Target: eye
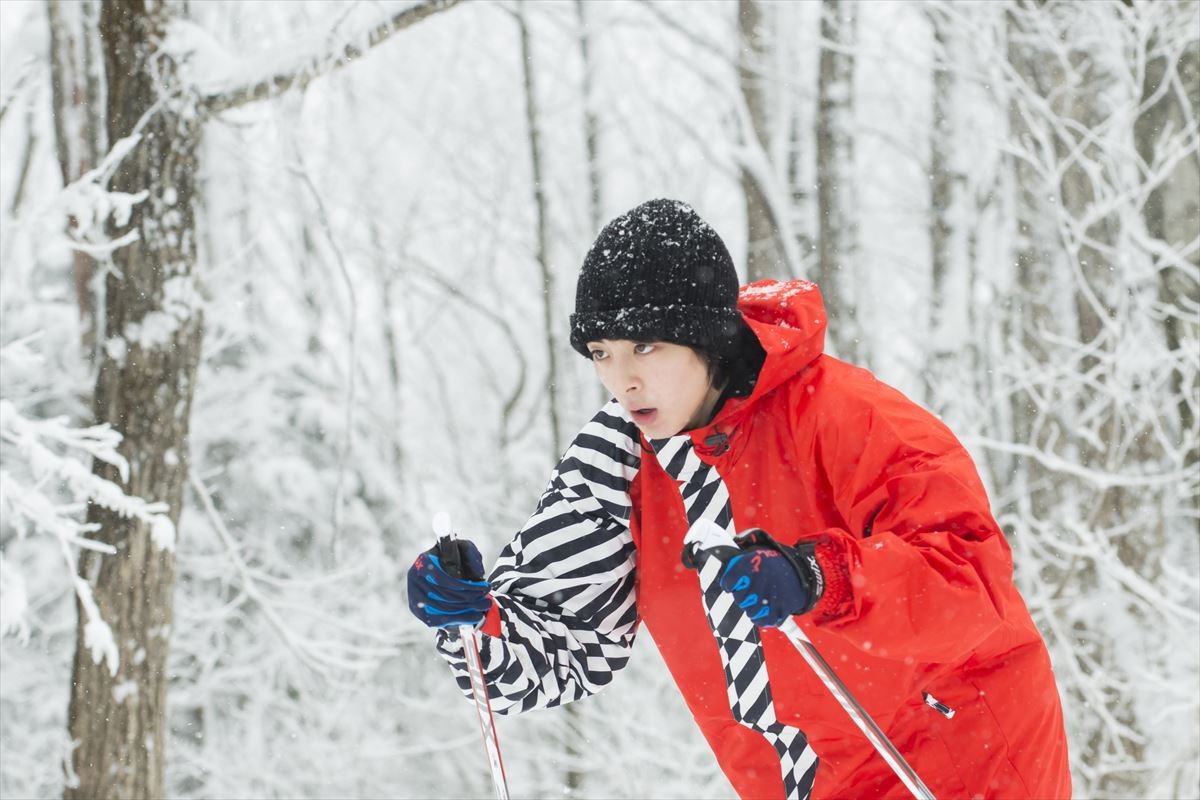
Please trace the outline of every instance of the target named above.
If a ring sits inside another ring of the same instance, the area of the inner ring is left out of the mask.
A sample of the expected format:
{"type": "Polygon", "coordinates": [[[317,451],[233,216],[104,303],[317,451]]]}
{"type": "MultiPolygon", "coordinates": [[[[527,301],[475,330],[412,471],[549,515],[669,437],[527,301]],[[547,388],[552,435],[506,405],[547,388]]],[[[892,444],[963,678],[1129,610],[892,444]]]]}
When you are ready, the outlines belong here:
{"type": "Polygon", "coordinates": [[[596,361],[602,360],[608,357],[605,351],[598,349],[593,349],[589,351],[591,360],[596,361]]]}
{"type": "Polygon", "coordinates": [[[634,346],[635,353],[640,354],[647,354],[655,350],[655,345],[651,343],[639,343],[634,346]]]}

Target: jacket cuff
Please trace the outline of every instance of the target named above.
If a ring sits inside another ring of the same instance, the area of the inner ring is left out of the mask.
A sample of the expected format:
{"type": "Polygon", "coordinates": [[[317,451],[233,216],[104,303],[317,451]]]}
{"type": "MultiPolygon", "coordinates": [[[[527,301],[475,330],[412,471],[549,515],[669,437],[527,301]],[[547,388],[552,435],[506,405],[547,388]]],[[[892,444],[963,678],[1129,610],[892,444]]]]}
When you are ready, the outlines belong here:
{"type": "Polygon", "coordinates": [[[853,594],[844,548],[831,537],[822,535],[815,543],[814,555],[824,579],[824,590],[817,602],[811,610],[814,620],[818,623],[831,621],[847,613],[852,608],[853,594]]]}
{"type": "Polygon", "coordinates": [[[495,599],[489,596],[491,603],[491,607],[488,612],[479,628],[483,634],[494,637],[499,637],[502,635],[499,605],[496,603],[495,599]]]}

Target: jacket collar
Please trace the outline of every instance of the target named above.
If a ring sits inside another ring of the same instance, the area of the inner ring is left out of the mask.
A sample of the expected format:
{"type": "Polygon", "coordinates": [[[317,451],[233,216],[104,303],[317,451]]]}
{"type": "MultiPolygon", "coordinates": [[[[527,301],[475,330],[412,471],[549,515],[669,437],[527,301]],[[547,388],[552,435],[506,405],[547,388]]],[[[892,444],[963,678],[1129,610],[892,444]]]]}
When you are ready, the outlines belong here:
{"type": "Polygon", "coordinates": [[[752,423],[752,411],[761,399],[810,365],[823,351],[827,319],[820,291],[815,284],[802,280],[762,280],[740,288],[738,307],[744,320],[763,348],[766,356],[753,390],[748,396],[728,398],[707,425],[665,439],[651,440],[642,439],[644,447],[654,453],[677,452],[682,439],[687,438],[701,459],[710,463],[736,458],[742,450],[752,423]]]}

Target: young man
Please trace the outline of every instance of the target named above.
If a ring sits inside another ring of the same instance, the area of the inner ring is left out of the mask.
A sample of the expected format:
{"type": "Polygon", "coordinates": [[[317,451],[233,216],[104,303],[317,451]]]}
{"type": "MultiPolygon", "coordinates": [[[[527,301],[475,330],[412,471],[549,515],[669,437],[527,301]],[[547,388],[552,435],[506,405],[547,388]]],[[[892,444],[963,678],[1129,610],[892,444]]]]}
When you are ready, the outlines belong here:
{"type": "MultiPolygon", "coordinates": [[[[479,624],[482,659],[495,712],[506,713],[553,706],[599,691],[625,665],[638,624],[647,626],[688,705],[736,792],[743,798],[905,798],[909,793],[776,626],[791,615],[937,797],[1058,798],[1071,793],[1062,713],[1046,648],[1013,584],[1011,555],[968,454],[943,424],[868,372],[822,354],[826,317],[817,287],[803,281],[764,281],[739,289],[733,263],[720,237],[684,203],[655,199],[618,217],[599,234],[580,273],[570,339],[614,397],[580,432],[555,470],[534,514],[503,552],[487,581],[475,546],[462,543],[475,581],[448,576],[432,552],[420,555],[409,574],[409,607],[428,625],[479,624]],[[734,533],[751,529],[740,555],[699,574],[681,564],[684,535],[701,519],[734,533]]],[[[437,645],[470,695],[461,642],[439,629],[437,645]]]]}

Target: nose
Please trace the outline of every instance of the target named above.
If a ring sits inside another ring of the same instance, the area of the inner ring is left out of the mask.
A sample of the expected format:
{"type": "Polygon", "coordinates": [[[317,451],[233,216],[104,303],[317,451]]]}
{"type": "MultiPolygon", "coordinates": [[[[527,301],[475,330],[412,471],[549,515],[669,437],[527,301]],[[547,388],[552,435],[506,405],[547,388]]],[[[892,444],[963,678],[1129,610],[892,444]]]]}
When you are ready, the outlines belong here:
{"type": "Polygon", "coordinates": [[[619,385],[625,394],[630,394],[641,390],[642,384],[639,372],[635,369],[627,367],[621,371],[619,378],[619,385]]]}

